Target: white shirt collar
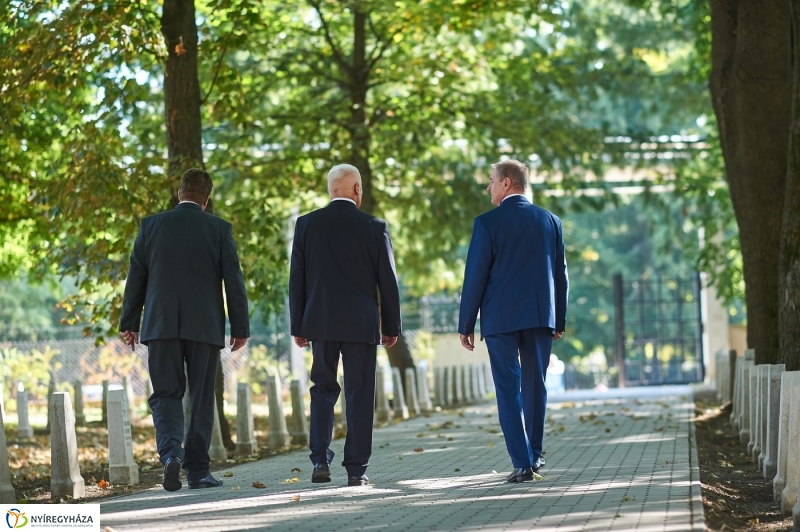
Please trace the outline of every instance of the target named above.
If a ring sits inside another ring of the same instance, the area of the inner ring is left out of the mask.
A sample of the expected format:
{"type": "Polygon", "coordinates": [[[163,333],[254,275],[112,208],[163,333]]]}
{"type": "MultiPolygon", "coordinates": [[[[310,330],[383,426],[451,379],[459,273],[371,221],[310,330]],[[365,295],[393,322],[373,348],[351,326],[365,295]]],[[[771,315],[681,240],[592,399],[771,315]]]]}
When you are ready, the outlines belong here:
{"type": "Polygon", "coordinates": [[[524,194],[516,193],[518,194],[512,194],[505,197],[501,202],[501,203],[508,199],[512,197],[519,196],[523,196],[524,198],[524,194]]]}
{"type": "Polygon", "coordinates": [[[188,200],[182,200],[184,201],[180,201],[179,204],[188,203],[192,203],[196,205],[200,206],[200,204],[196,202],[188,200]]]}
{"type": "Polygon", "coordinates": [[[349,198],[341,197],[336,197],[338,198],[333,198],[332,197],[331,202],[336,201],[348,201],[356,205],[356,202],[353,200],[349,198]]]}

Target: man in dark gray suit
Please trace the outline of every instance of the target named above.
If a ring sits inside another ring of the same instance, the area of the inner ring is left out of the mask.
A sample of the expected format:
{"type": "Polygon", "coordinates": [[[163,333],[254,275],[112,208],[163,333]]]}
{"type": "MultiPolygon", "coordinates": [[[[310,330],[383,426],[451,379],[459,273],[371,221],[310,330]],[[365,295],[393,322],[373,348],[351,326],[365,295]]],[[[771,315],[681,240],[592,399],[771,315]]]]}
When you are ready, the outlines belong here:
{"type": "Polygon", "coordinates": [[[164,487],[168,492],[181,489],[180,471],[183,466],[190,489],[220,486],[222,482],[210,474],[208,453],[215,412],[214,392],[215,378],[221,350],[225,345],[225,314],[222,285],[224,280],[233,351],[245,346],[249,334],[249,315],[245,287],[230,223],[205,212],[213,185],[207,172],[192,168],[183,175],[178,196],[180,203],[172,210],[143,219],[134,246],[125,290],[120,332],[132,349],[138,341],[148,346],[148,360],[153,392],[148,401],[153,413],[158,452],[164,468],[164,487]],[[191,417],[185,439],[182,401],[186,384],[184,362],[188,373],[191,417]],[[143,306],[144,319],[139,333],[143,306]]]}
{"type": "Polygon", "coordinates": [[[291,259],[290,298],[291,332],[298,346],[307,347],[312,342],[313,362],[311,372],[310,442],[311,460],[314,465],[311,482],[330,482],[330,464],[334,455],[330,447],[334,418],[333,409],[341,390],[336,378],[340,353],[342,357],[348,430],[345,443],[343,465],[348,473],[348,486],[368,485],[366,472],[371,454],[377,344],[393,347],[401,330],[399,294],[393,254],[386,222],[359,210],[362,194],[360,173],[353,165],[337,165],[328,173],[328,190],[332,200],[329,205],[299,218],[296,225],[291,259]]]}

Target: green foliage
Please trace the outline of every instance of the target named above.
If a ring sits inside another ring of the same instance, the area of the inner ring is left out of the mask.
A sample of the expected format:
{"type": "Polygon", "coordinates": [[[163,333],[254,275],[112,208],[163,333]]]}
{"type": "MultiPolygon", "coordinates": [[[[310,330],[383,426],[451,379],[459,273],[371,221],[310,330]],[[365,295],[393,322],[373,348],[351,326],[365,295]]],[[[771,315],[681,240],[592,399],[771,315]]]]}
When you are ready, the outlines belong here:
{"type": "MultiPolygon", "coordinates": [[[[332,164],[357,161],[368,173],[374,212],[390,221],[399,271],[410,296],[459,289],[472,218],[491,207],[482,191],[491,162],[508,155],[535,165],[535,200],[562,214],[592,208],[618,220],[627,215],[614,211],[621,199],[608,188],[600,196],[550,197],[546,190],[560,189],[570,196],[613,165],[648,169],[658,176],[646,185],[673,185],[674,195],[649,195],[675,231],[661,242],[692,242],[698,226],[711,236],[723,231],[726,241],[686,256],[714,274],[731,298],[740,285],[736,239],[715,140],[695,119],[712,115],[704,84],[708,51],[708,8],[700,1],[474,2],[372,0],[368,2],[197,0],[205,162],[216,184],[212,197],[215,212],[233,223],[250,296],[266,318],[285,303],[287,218],[325,203],[325,174],[332,164]],[[707,148],[684,148],[676,160],[661,156],[669,150],[642,148],[654,135],[706,135],[707,148]],[[631,142],[608,144],[608,137],[629,136],[631,142]],[[681,212],[687,223],[667,214],[681,212]]],[[[162,77],[164,54],[157,3],[147,0],[11,1],[0,7],[0,200],[6,207],[0,217],[0,277],[23,271],[73,276],[81,292],[63,302],[71,323],[93,323],[87,332],[101,335],[117,322],[130,249],[141,218],[168,208],[174,184],[167,178],[162,77]]],[[[611,280],[611,269],[591,274],[611,280]]]]}
{"type": "Polygon", "coordinates": [[[61,365],[59,352],[47,346],[44,351],[33,350],[24,353],[12,348],[0,348],[0,377],[6,390],[12,390],[18,383],[22,383],[29,396],[36,398],[46,398],[52,373],[57,372],[61,365]]]}

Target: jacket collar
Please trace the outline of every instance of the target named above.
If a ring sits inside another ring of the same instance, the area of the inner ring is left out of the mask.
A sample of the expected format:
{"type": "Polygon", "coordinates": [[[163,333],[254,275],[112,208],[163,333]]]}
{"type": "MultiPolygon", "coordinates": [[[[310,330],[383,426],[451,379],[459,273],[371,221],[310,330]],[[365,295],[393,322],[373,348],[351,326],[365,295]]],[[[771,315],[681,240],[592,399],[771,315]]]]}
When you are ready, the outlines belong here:
{"type": "Polygon", "coordinates": [[[506,198],[501,202],[500,206],[507,205],[517,205],[525,203],[531,203],[524,196],[520,195],[515,195],[506,198]]]}
{"type": "Polygon", "coordinates": [[[193,202],[182,202],[184,203],[180,203],[173,208],[177,209],[193,209],[202,210],[201,206],[193,202]]]}
{"type": "Polygon", "coordinates": [[[354,202],[343,200],[332,200],[328,206],[335,208],[341,208],[358,209],[354,202]]]}

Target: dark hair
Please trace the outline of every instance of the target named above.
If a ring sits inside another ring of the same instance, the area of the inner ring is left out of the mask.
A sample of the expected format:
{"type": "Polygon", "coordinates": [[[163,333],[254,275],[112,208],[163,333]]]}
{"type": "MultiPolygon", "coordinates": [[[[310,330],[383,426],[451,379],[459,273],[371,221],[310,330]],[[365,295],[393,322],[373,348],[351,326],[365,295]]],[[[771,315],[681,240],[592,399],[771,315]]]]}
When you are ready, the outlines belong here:
{"type": "Polygon", "coordinates": [[[213,186],[210,176],[206,171],[196,168],[191,168],[183,174],[180,187],[180,192],[185,196],[191,196],[197,199],[204,200],[210,196],[213,186]]]}
{"type": "Polygon", "coordinates": [[[528,186],[528,169],[526,165],[519,161],[511,159],[493,164],[492,167],[498,174],[501,179],[509,178],[512,182],[512,186],[522,188],[524,191],[528,186]]]}

